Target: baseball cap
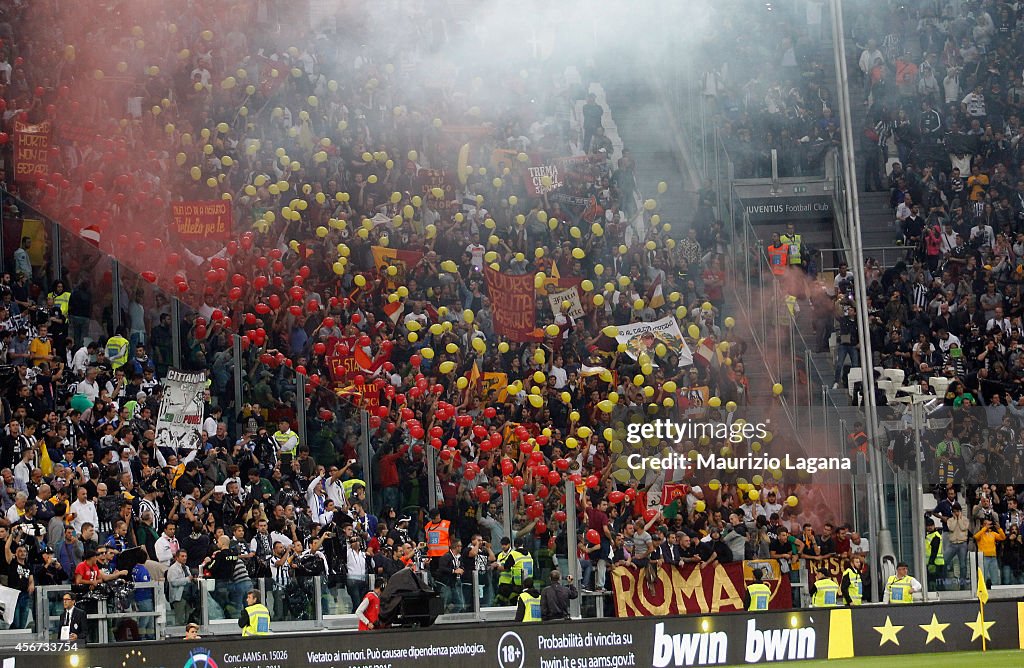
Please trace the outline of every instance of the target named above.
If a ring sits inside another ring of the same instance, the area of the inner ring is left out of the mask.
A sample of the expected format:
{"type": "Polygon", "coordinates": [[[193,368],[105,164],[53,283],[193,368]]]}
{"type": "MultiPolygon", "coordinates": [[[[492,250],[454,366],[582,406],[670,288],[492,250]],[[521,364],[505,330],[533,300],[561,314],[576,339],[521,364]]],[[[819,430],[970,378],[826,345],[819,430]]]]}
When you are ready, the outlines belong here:
{"type": "Polygon", "coordinates": [[[214,488],[214,493],[217,494],[221,494],[226,493],[226,486],[224,485],[216,485],[214,488]]]}

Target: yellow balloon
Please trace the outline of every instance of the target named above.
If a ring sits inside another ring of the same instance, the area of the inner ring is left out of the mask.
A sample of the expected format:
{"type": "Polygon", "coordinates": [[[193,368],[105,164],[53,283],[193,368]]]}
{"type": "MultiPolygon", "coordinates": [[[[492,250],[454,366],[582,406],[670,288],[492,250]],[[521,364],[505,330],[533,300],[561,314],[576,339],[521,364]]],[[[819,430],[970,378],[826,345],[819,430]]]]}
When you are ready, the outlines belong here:
{"type": "Polygon", "coordinates": [[[730,329],[734,327],[735,325],[735,319],[731,316],[727,316],[724,320],[725,327],[730,329]]]}
{"type": "Polygon", "coordinates": [[[783,385],[780,383],[775,383],[772,388],[772,391],[775,396],[780,396],[783,392],[783,385]]]}
{"type": "Polygon", "coordinates": [[[545,329],[545,333],[550,337],[554,337],[558,335],[561,329],[555,324],[549,324],[545,329]]]}
{"type": "Polygon", "coordinates": [[[365,276],[361,275],[356,275],[353,280],[355,284],[359,287],[364,287],[367,282],[365,276]]]}
{"type": "Polygon", "coordinates": [[[791,495],[787,497],[786,502],[787,506],[792,507],[797,506],[799,502],[797,497],[795,495],[791,495]]]}
{"type": "Polygon", "coordinates": [[[593,301],[594,305],[600,307],[604,304],[605,300],[602,294],[595,294],[593,297],[593,301]]]}
{"type": "Polygon", "coordinates": [[[706,509],[706,502],[702,500],[698,500],[694,505],[695,512],[703,513],[706,509]]]}
{"type": "Polygon", "coordinates": [[[483,354],[486,350],[486,344],[483,338],[477,337],[472,340],[472,346],[477,353],[483,354]]]}
{"type": "Polygon", "coordinates": [[[662,181],[658,183],[657,187],[657,191],[659,194],[663,194],[667,191],[668,187],[668,184],[664,181],[662,181]]]}
{"type": "Polygon", "coordinates": [[[533,394],[529,394],[528,399],[529,403],[535,408],[541,408],[545,402],[541,396],[533,394]]]}
{"type": "Polygon", "coordinates": [[[456,384],[457,388],[461,390],[466,388],[468,385],[468,380],[465,376],[461,376],[457,379],[456,384]]]}
{"type": "Polygon", "coordinates": [[[696,339],[700,336],[700,331],[699,327],[695,324],[688,325],[687,331],[689,335],[692,339],[696,339]]]}
{"type": "Polygon", "coordinates": [[[668,381],[663,384],[663,388],[665,392],[671,393],[675,393],[677,389],[677,384],[673,381],[668,381]]]}
{"type": "Polygon", "coordinates": [[[452,372],[455,368],[455,362],[449,360],[441,363],[438,368],[441,373],[446,375],[452,372]]]}
{"type": "Polygon", "coordinates": [[[708,399],[708,405],[712,408],[716,408],[720,407],[722,403],[720,397],[715,396],[708,399]]]}
{"type": "Polygon", "coordinates": [[[435,353],[433,349],[428,347],[420,349],[420,354],[424,359],[431,360],[435,357],[435,353]]]}
{"type": "Polygon", "coordinates": [[[498,344],[498,351],[503,354],[509,352],[510,348],[509,344],[503,341],[498,344]]]}

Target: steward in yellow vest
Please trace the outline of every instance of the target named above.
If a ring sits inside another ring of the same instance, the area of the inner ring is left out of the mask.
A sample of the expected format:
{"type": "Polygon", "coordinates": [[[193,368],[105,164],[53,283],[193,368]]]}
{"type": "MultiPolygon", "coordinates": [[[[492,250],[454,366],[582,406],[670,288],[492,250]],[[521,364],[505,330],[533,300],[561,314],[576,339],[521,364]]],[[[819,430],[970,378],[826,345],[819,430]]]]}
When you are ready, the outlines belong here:
{"type": "Polygon", "coordinates": [[[524,582],[524,588],[518,599],[517,609],[515,621],[520,622],[538,622],[542,621],[540,607],[540,594],[534,586],[532,578],[527,578],[524,582]]]}
{"type": "Polygon", "coordinates": [[[855,556],[847,562],[840,585],[842,595],[846,604],[850,606],[858,606],[862,604],[863,598],[863,584],[861,575],[862,563],[861,558],[855,556]]]}
{"type": "Polygon", "coordinates": [[[914,578],[908,575],[909,568],[907,564],[900,562],[897,567],[897,574],[889,577],[886,584],[886,602],[893,604],[909,604],[913,602],[913,594],[915,590],[920,590],[922,585],[914,578]]]}
{"type": "Polygon", "coordinates": [[[817,608],[839,607],[839,586],[825,569],[819,571],[818,578],[812,586],[813,590],[811,593],[811,606],[817,608]]]}
{"type": "Polygon", "coordinates": [[[248,593],[246,600],[247,606],[242,610],[238,622],[239,626],[242,630],[243,637],[267,635],[271,634],[270,627],[270,614],[268,610],[260,601],[260,593],[254,590],[248,593]]]}
{"type": "Polygon", "coordinates": [[[763,574],[763,570],[759,568],[753,569],[754,582],[747,587],[747,604],[746,609],[749,611],[764,611],[768,609],[771,593],[770,588],[762,582],[763,574]]]}

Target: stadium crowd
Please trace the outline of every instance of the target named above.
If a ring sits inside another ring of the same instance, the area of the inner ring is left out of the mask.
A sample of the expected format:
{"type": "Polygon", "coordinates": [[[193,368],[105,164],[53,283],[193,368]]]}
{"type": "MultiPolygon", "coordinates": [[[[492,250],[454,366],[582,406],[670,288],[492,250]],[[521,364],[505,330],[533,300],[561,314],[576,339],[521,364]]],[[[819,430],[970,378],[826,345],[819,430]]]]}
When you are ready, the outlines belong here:
{"type": "MultiPolygon", "coordinates": [[[[0,465],[6,585],[21,592],[14,627],[28,624],[34,587],[69,581],[83,589],[118,577],[165,582],[175,624],[237,613],[254,579],[264,579],[274,620],[310,618],[313,575],[324,576],[323,613],[353,612],[370,588],[369,575],[390,577],[412,562],[429,571],[449,610],[515,602],[516,593],[552,572],[573,549],[581,561],[581,587],[601,591],[616,565],[779,559],[783,571],[830,557],[868,553],[867,540],[839,521],[802,522],[804,485],[781,481],[765,470],[748,481],[722,470],[679,481],[678,496],[655,511],[647,501],[653,481],[622,463],[623,440],[616,427],[633,409],[664,417],[733,411],[769,396],[772,388],[750,387],[743,371],[745,346],[728,317],[729,240],[705,197],[689,220],[639,196],[634,159],[605,132],[608,111],[590,91],[590,72],[552,76],[511,65],[499,74],[450,69],[439,20],[395,19],[394,32],[417,48],[376,54],[348,36],[358,25],[303,35],[283,24],[272,2],[201,5],[187,25],[169,4],[144,3],[99,15],[73,9],[74,25],[48,5],[8,5],[7,22],[35,29],[3,32],[5,126],[52,121],[55,141],[48,173],[29,183],[8,178],[4,223],[21,243],[5,262],[0,341],[11,371],[1,409],[5,430],[0,465]],[[178,338],[182,368],[209,376],[198,448],[183,450],[159,442],[155,423],[178,338]],[[518,342],[502,336],[484,275],[493,264],[507,276],[533,276],[538,290],[529,336],[518,342]],[[173,232],[170,201],[231,201],[234,217],[231,242],[184,241],[173,232]],[[674,315],[693,348],[694,364],[679,366],[679,351],[658,346],[637,359],[620,350],[611,327],[656,320],[674,315]],[[32,250],[38,238],[22,234],[34,209],[62,224],[62,272],[32,250]],[[565,187],[536,196],[521,175],[535,154],[541,161],[575,157],[565,187]],[[582,316],[568,302],[552,306],[543,291],[575,279],[582,316]],[[579,534],[568,536],[564,480],[576,482],[579,534]],[[507,534],[500,500],[502,485],[513,488],[512,533],[507,534]],[[103,272],[102,253],[117,258],[125,270],[118,286],[103,272]],[[331,365],[343,348],[358,358],[355,375],[331,365]],[[167,293],[185,303],[183,322],[173,322],[167,293]],[[235,404],[235,366],[241,367],[243,405],[235,404]],[[482,394],[493,373],[506,375],[491,395],[482,394]],[[406,253],[381,262],[373,247],[406,253]],[[363,438],[370,442],[369,467],[358,451],[363,438]],[[299,415],[309,442],[298,442],[299,415]],[[363,431],[359,409],[371,412],[363,431]]],[[[682,451],[719,452],[728,444],[710,439],[682,443],[682,451]]],[[[144,588],[132,596],[138,611],[154,602],[144,588]]],[[[834,130],[813,121],[816,144],[834,130]]],[[[827,96],[811,81],[801,97],[827,96]]]]}
{"type": "MultiPolygon", "coordinates": [[[[926,536],[930,578],[951,589],[964,586],[968,549],[976,550],[988,584],[1020,584],[1022,575],[1019,498],[1013,483],[1024,479],[1024,447],[1020,429],[1024,400],[1020,387],[1024,365],[1021,291],[1024,250],[1024,179],[1020,172],[1020,122],[1024,93],[1021,83],[1019,42],[1024,18],[1015,6],[1002,3],[920,3],[905,3],[863,17],[857,28],[867,116],[863,127],[864,185],[868,191],[888,188],[899,242],[908,249],[904,260],[886,268],[866,262],[871,342],[878,359],[876,369],[902,370],[905,384],[917,385],[916,393],[935,396],[946,408],[931,409],[934,422],[924,433],[926,478],[934,488],[937,506],[927,521],[936,528],[926,536]]],[[[914,467],[912,424],[891,438],[890,457],[898,467],[914,467]]],[[[850,277],[835,277],[838,331],[856,334],[851,317],[840,315],[853,288],[850,277]]]]}

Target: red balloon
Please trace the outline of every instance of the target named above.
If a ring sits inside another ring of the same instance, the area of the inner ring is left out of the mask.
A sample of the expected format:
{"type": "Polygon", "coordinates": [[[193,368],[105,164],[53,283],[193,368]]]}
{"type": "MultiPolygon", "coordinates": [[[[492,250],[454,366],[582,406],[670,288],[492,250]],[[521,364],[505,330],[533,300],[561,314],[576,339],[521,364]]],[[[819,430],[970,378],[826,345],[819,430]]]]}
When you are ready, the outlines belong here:
{"type": "Polygon", "coordinates": [[[591,489],[596,488],[599,484],[599,480],[598,476],[594,475],[589,475],[586,480],[586,486],[591,489]]]}
{"type": "Polygon", "coordinates": [[[550,471],[547,475],[547,480],[550,485],[556,485],[560,482],[561,478],[560,474],[556,471],[550,471]]]}
{"type": "Polygon", "coordinates": [[[467,467],[464,471],[464,476],[466,480],[472,480],[476,478],[477,474],[477,470],[472,467],[467,467]]]}
{"type": "Polygon", "coordinates": [[[594,529],[588,529],[585,535],[588,542],[593,545],[599,545],[601,542],[601,537],[598,531],[594,529]]]}
{"type": "Polygon", "coordinates": [[[524,505],[528,506],[532,506],[536,500],[536,496],[532,493],[528,493],[523,496],[524,505]]]}
{"type": "Polygon", "coordinates": [[[555,467],[561,471],[565,471],[569,469],[570,464],[569,460],[564,458],[560,458],[554,462],[555,467]]]}
{"type": "Polygon", "coordinates": [[[492,433],[489,438],[490,443],[494,447],[499,447],[503,441],[501,434],[497,433],[492,433]]]}
{"type": "Polygon", "coordinates": [[[625,498],[625,494],[622,492],[617,490],[612,492],[608,495],[608,499],[611,504],[618,504],[622,502],[625,498]]]}
{"type": "Polygon", "coordinates": [[[490,493],[481,487],[476,489],[482,490],[477,495],[479,502],[485,504],[489,502],[491,497],[490,498],[490,493]]]}
{"type": "Polygon", "coordinates": [[[476,425],[473,429],[474,436],[479,439],[482,439],[488,436],[487,429],[481,425],[476,425]]]}
{"type": "Polygon", "coordinates": [[[567,515],[565,511],[559,510],[552,513],[552,519],[558,522],[563,522],[567,519],[567,515]]]}
{"type": "Polygon", "coordinates": [[[486,418],[493,419],[496,415],[496,408],[489,406],[484,409],[484,414],[486,418]]]}
{"type": "Polygon", "coordinates": [[[537,496],[541,499],[545,499],[549,496],[550,492],[549,488],[543,485],[539,485],[537,492],[537,496]]]}
{"type": "Polygon", "coordinates": [[[534,529],[536,535],[541,536],[547,531],[547,527],[546,523],[542,521],[538,521],[534,529]]]}
{"type": "Polygon", "coordinates": [[[275,310],[280,307],[281,303],[280,297],[275,294],[271,294],[268,299],[268,303],[271,309],[275,310]]]}
{"type": "Polygon", "coordinates": [[[631,501],[635,498],[636,494],[636,489],[631,487],[626,490],[625,494],[626,498],[630,500],[631,501]]]}
{"type": "Polygon", "coordinates": [[[236,286],[231,288],[228,293],[229,298],[236,301],[242,298],[243,294],[242,288],[236,286]]]}
{"type": "Polygon", "coordinates": [[[188,292],[189,288],[188,284],[184,282],[181,282],[177,284],[178,291],[179,293],[183,293],[188,292]]]}
{"type": "Polygon", "coordinates": [[[155,283],[157,279],[155,272],[149,271],[142,271],[141,275],[143,279],[150,283],[155,283]]]}
{"type": "Polygon", "coordinates": [[[647,508],[649,509],[645,510],[643,515],[646,522],[649,522],[654,519],[657,515],[657,511],[651,508],[647,508]]]}
{"type": "Polygon", "coordinates": [[[317,342],[313,348],[315,354],[320,355],[325,354],[326,350],[326,345],[322,342],[317,342]]]}
{"type": "Polygon", "coordinates": [[[246,285],[247,281],[245,277],[239,273],[235,273],[232,277],[231,281],[234,286],[242,287],[246,285]]]}
{"type": "Polygon", "coordinates": [[[224,316],[222,309],[214,309],[211,314],[211,320],[217,322],[223,320],[224,316]]]}
{"type": "Polygon", "coordinates": [[[296,373],[302,375],[306,375],[306,369],[303,365],[299,365],[295,367],[295,369],[296,373]]]}
{"type": "Polygon", "coordinates": [[[302,308],[297,305],[293,305],[289,307],[289,311],[292,315],[297,317],[302,315],[302,308]]]}
{"type": "Polygon", "coordinates": [[[195,337],[200,340],[205,339],[207,334],[207,330],[206,326],[202,325],[197,325],[195,329],[195,337]]]}
{"type": "Polygon", "coordinates": [[[515,468],[515,463],[510,459],[506,458],[502,460],[501,466],[502,474],[508,476],[513,472],[515,468]]]}

